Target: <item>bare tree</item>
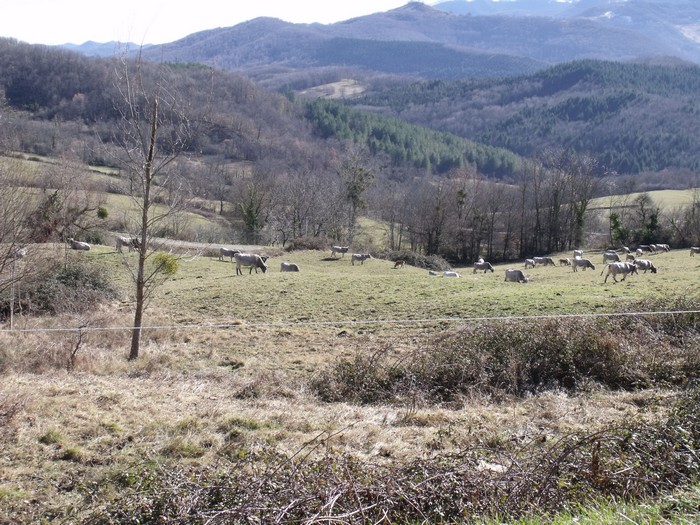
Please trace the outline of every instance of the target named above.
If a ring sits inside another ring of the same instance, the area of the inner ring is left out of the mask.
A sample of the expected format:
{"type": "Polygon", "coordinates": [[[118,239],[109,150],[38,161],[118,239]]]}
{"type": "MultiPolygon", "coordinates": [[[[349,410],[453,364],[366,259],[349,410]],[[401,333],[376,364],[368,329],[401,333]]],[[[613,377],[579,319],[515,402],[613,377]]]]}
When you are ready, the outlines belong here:
{"type": "Polygon", "coordinates": [[[195,136],[195,129],[187,107],[178,95],[168,88],[167,76],[168,66],[162,66],[156,71],[146,69],[141,61],[131,63],[124,61],[116,81],[119,98],[115,103],[120,115],[119,126],[115,139],[122,154],[120,161],[132,184],[130,194],[140,214],[137,224],[137,231],[140,243],[136,265],[132,272],[135,284],[135,307],[129,360],[137,359],[139,355],[144,310],[151,294],[177,267],[176,260],[161,253],[155,255],[152,246],[152,236],[158,225],[169,217],[183,209],[186,196],[177,177],[173,162],[187,151],[195,136]]]}

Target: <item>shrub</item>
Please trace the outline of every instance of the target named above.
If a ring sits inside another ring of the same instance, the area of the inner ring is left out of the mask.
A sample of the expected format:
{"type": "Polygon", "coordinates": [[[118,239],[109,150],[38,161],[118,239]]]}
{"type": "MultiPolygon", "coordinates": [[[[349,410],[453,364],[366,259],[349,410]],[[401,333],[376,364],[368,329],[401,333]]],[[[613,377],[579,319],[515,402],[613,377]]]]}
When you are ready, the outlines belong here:
{"type": "Polygon", "coordinates": [[[697,332],[677,344],[673,338],[664,338],[662,333],[650,331],[646,319],[625,317],[588,319],[568,318],[554,320],[514,321],[483,324],[435,338],[423,349],[405,356],[400,360],[383,351],[339,361],[321,372],[310,381],[310,387],[322,400],[332,402],[343,401],[363,404],[422,399],[435,403],[456,401],[462,396],[473,394],[522,396],[532,393],[561,389],[574,393],[599,385],[605,388],[631,390],[657,384],[681,384],[689,377],[697,376],[700,370],[697,348],[700,343],[697,332]]]}
{"type": "Polygon", "coordinates": [[[53,267],[44,278],[33,290],[28,292],[34,304],[39,310],[55,314],[61,312],[83,312],[88,311],[104,300],[117,298],[118,292],[108,280],[103,271],[86,263],[81,262],[53,267]]]}

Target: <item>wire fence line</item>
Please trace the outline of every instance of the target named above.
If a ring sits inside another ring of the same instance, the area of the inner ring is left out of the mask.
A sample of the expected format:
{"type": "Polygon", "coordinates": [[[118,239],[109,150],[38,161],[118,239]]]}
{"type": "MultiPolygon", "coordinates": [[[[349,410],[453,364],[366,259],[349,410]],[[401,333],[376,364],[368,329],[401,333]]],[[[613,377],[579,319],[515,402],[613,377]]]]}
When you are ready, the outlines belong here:
{"type": "MultiPolygon", "coordinates": [[[[276,328],[328,326],[379,325],[420,325],[442,323],[454,323],[469,324],[499,321],[559,319],[578,318],[629,317],[646,317],[664,315],[700,314],[700,310],[662,310],[660,311],[590,313],[562,314],[523,315],[465,317],[450,317],[415,319],[378,319],[356,320],[256,322],[252,323],[244,321],[239,321],[227,323],[194,323],[171,325],[155,325],[139,327],[140,331],[155,330],[173,330],[237,329],[276,328]]],[[[0,333],[16,333],[97,332],[120,331],[134,331],[134,326],[83,326],[46,328],[48,327],[0,329],[0,333]]]]}

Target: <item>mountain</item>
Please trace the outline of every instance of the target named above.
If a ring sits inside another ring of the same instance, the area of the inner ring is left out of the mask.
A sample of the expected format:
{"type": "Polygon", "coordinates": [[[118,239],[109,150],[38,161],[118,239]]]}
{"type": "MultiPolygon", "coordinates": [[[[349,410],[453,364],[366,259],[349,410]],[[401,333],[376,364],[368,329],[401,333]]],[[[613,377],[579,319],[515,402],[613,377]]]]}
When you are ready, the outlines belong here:
{"type": "MultiPolygon", "coordinates": [[[[620,61],[648,60],[669,57],[700,64],[700,3],[688,0],[581,0],[565,3],[553,1],[519,0],[494,2],[490,0],[452,0],[432,7],[418,2],[411,2],[402,7],[332,24],[294,24],[271,18],[259,18],[230,27],[201,31],[171,43],[141,49],[144,58],[175,63],[198,63],[242,73],[258,81],[265,80],[270,87],[299,89],[312,86],[322,72],[341,68],[353,75],[398,75],[412,78],[445,79],[512,76],[531,73],[551,65],[574,60],[593,59],[620,61]],[[305,81],[298,76],[301,71],[309,77],[305,81]]],[[[93,43],[82,52],[96,49],[93,43]]]]}

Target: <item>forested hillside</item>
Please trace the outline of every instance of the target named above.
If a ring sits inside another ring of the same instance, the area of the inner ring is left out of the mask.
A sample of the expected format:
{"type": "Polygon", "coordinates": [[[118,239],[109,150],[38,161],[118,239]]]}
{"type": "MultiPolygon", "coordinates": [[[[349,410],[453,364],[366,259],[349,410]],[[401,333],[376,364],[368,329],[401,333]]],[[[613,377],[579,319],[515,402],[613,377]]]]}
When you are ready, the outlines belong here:
{"type": "MultiPolygon", "coordinates": [[[[160,86],[181,99],[186,113],[166,115],[172,126],[191,120],[197,131],[169,171],[177,175],[180,196],[198,204],[194,212],[216,214],[218,229],[204,232],[171,225],[159,231],[160,235],[187,239],[207,237],[212,242],[269,243],[324,246],[331,242],[352,243],[357,237],[359,216],[375,220],[386,242],[371,234],[366,237],[364,249],[420,252],[454,261],[470,261],[482,255],[497,260],[567,249],[575,246],[654,241],[683,245],[700,240],[692,209],[666,216],[646,198],[631,204],[636,211],[621,212],[619,227],[614,233],[587,206],[592,198],[607,194],[652,189],[636,183],[663,169],[665,185],[690,184],[686,174],[698,165],[696,122],[697,68],[685,66],[616,65],[604,62],[579,62],[558,66],[535,75],[495,81],[480,80],[419,82],[402,89],[379,89],[354,102],[307,99],[295,93],[275,94],[239,75],[196,64],[160,64],[123,59],[90,59],[70,52],[4,40],[0,42],[0,88],[2,92],[0,143],[4,155],[38,159],[41,176],[25,177],[22,183],[42,188],[68,188],[57,172],[81,173],[74,165],[111,168],[111,176],[86,183],[94,192],[134,195],[133,174],[125,171],[122,124],[126,116],[119,103],[129,67],[145,85],[160,86]],[[632,178],[610,177],[612,169],[632,178]]],[[[97,223],[69,213],[51,222],[41,221],[41,242],[77,231],[92,231],[97,223]]],[[[60,205],[72,210],[65,195],[59,194],[40,204],[37,216],[60,205]]],[[[128,220],[113,218],[99,226],[110,231],[129,231],[128,220]]],[[[145,99],[131,102],[138,116],[145,99]]]]}
{"type": "Polygon", "coordinates": [[[697,170],[700,166],[700,67],[686,64],[664,65],[636,64],[596,61],[582,61],[562,64],[532,75],[496,80],[474,80],[418,82],[406,87],[364,97],[352,102],[358,106],[483,143],[508,149],[523,156],[531,156],[546,148],[559,147],[595,156],[605,168],[622,174],[679,169],[697,170]]]}

